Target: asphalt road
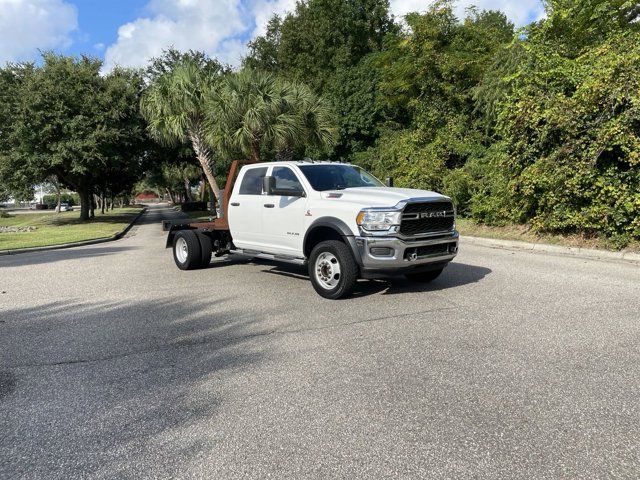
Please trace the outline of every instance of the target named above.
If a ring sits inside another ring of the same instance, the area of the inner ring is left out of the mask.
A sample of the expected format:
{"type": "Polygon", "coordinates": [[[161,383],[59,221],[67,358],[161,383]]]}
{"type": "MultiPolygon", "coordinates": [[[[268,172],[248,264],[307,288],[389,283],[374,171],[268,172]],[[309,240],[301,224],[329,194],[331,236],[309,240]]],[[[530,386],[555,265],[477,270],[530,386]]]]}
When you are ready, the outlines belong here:
{"type": "Polygon", "coordinates": [[[441,278],[427,287],[405,282],[360,282],[355,297],[333,302],[317,296],[300,268],[242,261],[217,260],[205,271],[181,272],[174,265],[158,223],[169,210],[153,208],[124,240],[89,247],[0,257],[0,479],[9,478],[517,478],[638,478],[640,470],[640,266],[462,245],[460,253],[441,278]]]}

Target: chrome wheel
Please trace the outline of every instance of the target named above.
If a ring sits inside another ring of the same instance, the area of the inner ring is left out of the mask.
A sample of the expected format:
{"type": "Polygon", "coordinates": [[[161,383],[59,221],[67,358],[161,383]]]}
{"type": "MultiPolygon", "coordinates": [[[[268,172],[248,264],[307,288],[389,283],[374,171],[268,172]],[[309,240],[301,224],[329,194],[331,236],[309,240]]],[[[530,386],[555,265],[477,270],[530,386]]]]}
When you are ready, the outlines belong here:
{"type": "Polygon", "coordinates": [[[339,284],[341,271],[340,264],[336,256],[329,252],[322,252],[317,258],[315,264],[315,275],[319,285],[328,290],[334,289],[339,284]]]}
{"type": "Polygon", "coordinates": [[[182,237],[177,239],[175,246],[175,253],[176,257],[180,263],[186,263],[188,256],[188,248],[186,240],[182,237]]]}

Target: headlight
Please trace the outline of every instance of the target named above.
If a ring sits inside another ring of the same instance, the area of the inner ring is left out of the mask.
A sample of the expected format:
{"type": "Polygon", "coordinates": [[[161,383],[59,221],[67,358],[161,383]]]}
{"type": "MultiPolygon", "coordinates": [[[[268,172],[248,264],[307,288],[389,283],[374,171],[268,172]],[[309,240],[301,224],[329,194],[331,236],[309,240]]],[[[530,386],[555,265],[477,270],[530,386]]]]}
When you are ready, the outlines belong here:
{"type": "Polygon", "coordinates": [[[400,224],[401,215],[401,211],[388,211],[364,210],[357,215],[357,224],[364,229],[370,231],[388,231],[392,226],[396,226],[400,224]]]}

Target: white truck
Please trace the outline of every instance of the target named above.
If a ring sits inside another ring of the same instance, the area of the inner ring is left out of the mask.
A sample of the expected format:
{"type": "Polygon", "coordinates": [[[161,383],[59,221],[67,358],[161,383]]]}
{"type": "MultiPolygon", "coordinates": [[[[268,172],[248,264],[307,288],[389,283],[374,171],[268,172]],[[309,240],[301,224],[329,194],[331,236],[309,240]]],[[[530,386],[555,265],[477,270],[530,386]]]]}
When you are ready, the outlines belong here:
{"type": "Polygon", "coordinates": [[[459,235],[455,228],[455,209],[450,198],[431,191],[397,188],[386,185],[361,168],[346,163],[299,161],[287,162],[245,163],[234,161],[231,167],[224,192],[220,217],[210,222],[172,223],[168,234],[167,247],[172,247],[175,264],[182,270],[206,267],[210,262],[212,254],[218,256],[238,254],[307,266],[311,282],[317,293],[326,298],[336,299],[350,295],[358,278],[377,278],[404,275],[411,280],[425,282],[434,280],[457,254],[459,235]]]}

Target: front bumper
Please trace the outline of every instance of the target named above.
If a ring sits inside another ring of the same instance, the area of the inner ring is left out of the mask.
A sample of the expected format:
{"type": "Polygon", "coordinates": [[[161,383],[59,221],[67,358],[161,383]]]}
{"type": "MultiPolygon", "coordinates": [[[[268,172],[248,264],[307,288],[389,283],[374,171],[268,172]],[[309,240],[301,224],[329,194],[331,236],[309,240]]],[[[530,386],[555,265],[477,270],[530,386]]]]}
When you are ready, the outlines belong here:
{"type": "Polygon", "coordinates": [[[442,235],[420,239],[407,240],[397,237],[367,237],[363,236],[355,237],[355,244],[361,260],[361,270],[364,277],[399,274],[414,271],[435,269],[445,265],[455,257],[458,251],[459,233],[455,231],[442,235]]]}

